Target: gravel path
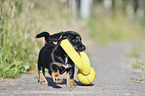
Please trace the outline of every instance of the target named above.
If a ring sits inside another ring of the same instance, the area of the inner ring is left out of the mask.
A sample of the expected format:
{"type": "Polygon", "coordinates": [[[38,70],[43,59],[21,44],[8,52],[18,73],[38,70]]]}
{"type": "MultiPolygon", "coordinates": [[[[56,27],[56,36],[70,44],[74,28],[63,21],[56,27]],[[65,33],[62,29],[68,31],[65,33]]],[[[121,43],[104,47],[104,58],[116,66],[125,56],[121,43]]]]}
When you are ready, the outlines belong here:
{"type": "Polygon", "coordinates": [[[52,80],[48,74],[47,76],[47,80],[49,81],[49,85],[41,85],[37,83],[38,74],[24,74],[18,79],[1,79],[0,82],[0,96],[89,96],[139,96],[145,96],[145,84],[138,83],[134,82],[135,80],[139,75],[139,73],[136,73],[132,67],[133,62],[135,62],[135,59],[126,57],[126,54],[133,48],[133,44],[124,42],[119,42],[121,43],[113,43],[108,45],[102,46],[96,46],[89,49],[89,55],[92,67],[96,70],[97,75],[95,80],[93,84],[90,86],[84,86],[79,83],[76,76],[77,71],[75,74],[75,79],[78,85],[76,88],[70,88],[66,87],[65,82],[66,84],[66,74],[63,75],[64,80],[62,84],[57,85],[52,82],[52,80]]]}

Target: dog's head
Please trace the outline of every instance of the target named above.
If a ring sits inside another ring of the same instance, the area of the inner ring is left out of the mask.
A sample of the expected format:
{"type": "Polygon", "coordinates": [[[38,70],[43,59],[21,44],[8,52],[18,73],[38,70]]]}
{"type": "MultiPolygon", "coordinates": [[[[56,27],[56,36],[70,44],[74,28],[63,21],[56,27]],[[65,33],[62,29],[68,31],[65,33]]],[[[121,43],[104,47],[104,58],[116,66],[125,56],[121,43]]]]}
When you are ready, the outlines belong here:
{"type": "Polygon", "coordinates": [[[69,41],[72,45],[76,51],[80,52],[85,50],[86,48],[84,44],[82,44],[82,40],[80,35],[76,32],[72,31],[65,31],[67,32],[62,32],[54,34],[50,36],[50,40],[54,42],[57,42],[57,44],[60,44],[61,41],[65,39],[68,39],[69,41]]]}

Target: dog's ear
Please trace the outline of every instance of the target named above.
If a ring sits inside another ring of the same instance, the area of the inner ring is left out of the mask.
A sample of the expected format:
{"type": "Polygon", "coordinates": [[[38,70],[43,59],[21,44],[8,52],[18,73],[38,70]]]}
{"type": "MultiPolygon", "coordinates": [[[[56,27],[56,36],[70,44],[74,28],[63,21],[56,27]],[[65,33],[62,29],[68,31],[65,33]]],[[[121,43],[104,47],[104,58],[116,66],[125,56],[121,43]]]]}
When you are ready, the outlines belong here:
{"type": "Polygon", "coordinates": [[[65,39],[66,37],[65,33],[63,32],[59,32],[61,33],[57,33],[50,36],[50,40],[54,42],[56,42],[62,39],[65,39]]]}

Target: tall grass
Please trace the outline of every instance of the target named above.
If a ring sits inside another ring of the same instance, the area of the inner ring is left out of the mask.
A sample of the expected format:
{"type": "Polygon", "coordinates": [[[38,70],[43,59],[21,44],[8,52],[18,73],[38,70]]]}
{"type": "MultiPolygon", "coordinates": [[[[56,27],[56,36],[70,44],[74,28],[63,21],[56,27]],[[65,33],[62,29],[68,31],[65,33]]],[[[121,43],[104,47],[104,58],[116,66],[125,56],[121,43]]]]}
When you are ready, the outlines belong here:
{"type": "MultiPolygon", "coordinates": [[[[41,10],[36,8],[34,8],[34,1],[32,2],[25,2],[17,0],[16,1],[6,0],[1,0],[0,3],[1,7],[0,5],[0,77],[7,78],[15,78],[17,77],[19,73],[27,73],[29,69],[30,70],[34,70],[37,62],[36,58],[37,58],[36,53],[39,53],[37,52],[36,52],[38,48],[35,38],[36,33],[40,32],[41,29],[44,24],[46,24],[46,18],[48,13],[44,13],[42,6],[40,6],[41,10]]],[[[52,17],[54,21],[53,20],[54,23],[55,19],[58,19],[57,16],[53,16],[55,17],[52,17]]],[[[41,4],[40,4],[38,5],[43,5],[41,4]]],[[[50,26],[48,27],[53,27],[51,26],[50,26]]]]}
{"type": "Polygon", "coordinates": [[[21,73],[27,73],[31,71],[31,72],[36,70],[37,58],[40,48],[44,42],[40,43],[40,40],[36,40],[35,38],[36,34],[42,31],[46,30],[50,33],[54,32],[58,32],[65,29],[66,30],[72,29],[75,25],[73,25],[69,21],[69,17],[68,6],[64,6],[65,2],[60,4],[60,1],[54,0],[43,0],[43,2],[39,2],[35,0],[30,0],[32,1],[26,0],[0,0],[0,77],[7,78],[16,78],[21,73]],[[68,25],[71,25],[73,26],[68,27],[68,25]]]}
{"type": "Polygon", "coordinates": [[[30,47],[30,43],[27,42],[31,42],[28,38],[28,34],[24,32],[28,31],[27,30],[25,25],[24,27],[20,17],[21,13],[21,12],[23,5],[22,6],[22,1],[16,2],[18,1],[5,1],[1,0],[0,3],[0,22],[0,43],[0,77],[7,78],[16,78],[16,76],[20,73],[25,73],[29,70],[30,66],[28,63],[28,61],[31,62],[30,64],[34,62],[34,60],[30,60],[31,52],[28,48],[30,47]],[[25,59],[28,58],[30,58],[29,59],[25,59]],[[22,26],[23,28],[20,27],[22,26]]]}

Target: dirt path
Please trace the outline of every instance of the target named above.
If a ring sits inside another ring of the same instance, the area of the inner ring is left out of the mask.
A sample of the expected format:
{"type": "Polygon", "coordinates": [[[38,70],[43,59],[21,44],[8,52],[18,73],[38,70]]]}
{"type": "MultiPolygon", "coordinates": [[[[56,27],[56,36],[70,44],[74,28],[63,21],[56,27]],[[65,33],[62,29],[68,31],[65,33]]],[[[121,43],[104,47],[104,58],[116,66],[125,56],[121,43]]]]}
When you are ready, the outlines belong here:
{"type": "Polygon", "coordinates": [[[135,79],[139,76],[139,74],[134,72],[132,68],[132,64],[135,60],[136,59],[128,58],[127,59],[126,54],[131,50],[133,46],[132,45],[134,44],[123,42],[119,42],[121,43],[115,43],[104,46],[96,46],[92,48],[89,49],[89,55],[92,67],[95,69],[97,74],[96,79],[92,85],[90,86],[84,86],[79,83],[75,73],[75,79],[78,85],[76,88],[70,88],[66,87],[65,82],[66,84],[66,79],[65,73],[63,76],[64,80],[62,84],[58,85],[55,85],[52,81],[52,80],[48,74],[47,77],[48,82],[49,80],[49,85],[39,85],[37,82],[37,74],[25,74],[21,76],[21,78],[13,80],[14,79],[4,79],[6,80],[1,79],[0,82],[0,96],[89,96],[139,96],[145,96],[145,84],[135,83],[135,79]]]}

